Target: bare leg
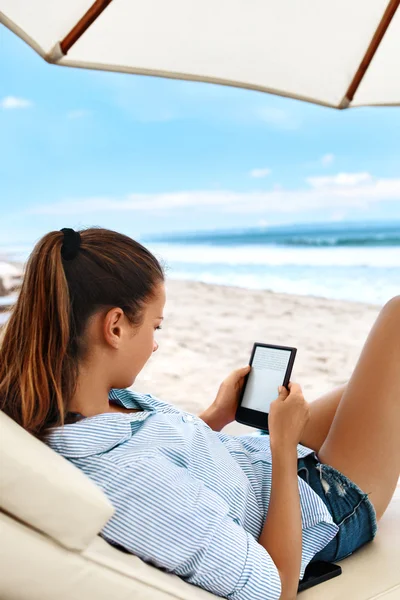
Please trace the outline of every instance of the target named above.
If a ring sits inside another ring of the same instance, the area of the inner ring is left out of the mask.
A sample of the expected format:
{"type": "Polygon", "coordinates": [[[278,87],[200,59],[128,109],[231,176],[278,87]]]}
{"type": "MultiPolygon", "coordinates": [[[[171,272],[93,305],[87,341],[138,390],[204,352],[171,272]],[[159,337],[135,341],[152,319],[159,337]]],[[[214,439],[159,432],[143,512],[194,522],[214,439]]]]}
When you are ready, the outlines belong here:
{"type": "Polygon", "coordinates": [[[329,392],[309,403],[310,413],[310,417],[305,427],[300,443],[305,446],[312,449],[318,453],[327,436],[330,429],[340,401],[347,386],[346,384],[329,392]]]}
{"type": "Polygon", "coordinates": [[[394,493],[400,473],[400,295],[387,303],[381,311],[367,339],[357,364],[340,401],[329,432],[318,453],[319,460],[336,468],[352,480],[365,492],[370,494],[369,498],[373,504],[376,511],[378,520],[382,517],[394,493]]]}

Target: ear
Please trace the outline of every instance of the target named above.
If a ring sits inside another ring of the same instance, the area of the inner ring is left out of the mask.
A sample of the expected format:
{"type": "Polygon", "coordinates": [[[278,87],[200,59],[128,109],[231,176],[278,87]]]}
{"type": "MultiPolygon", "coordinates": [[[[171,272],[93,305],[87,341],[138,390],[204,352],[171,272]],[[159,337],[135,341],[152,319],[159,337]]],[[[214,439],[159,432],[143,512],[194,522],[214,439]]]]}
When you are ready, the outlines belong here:
{"type": "Polygon", "coordinates": [[[107,312],[104,319],[103,324],[103,328],[104,338],[107,343],[114,348],[117,349],[119,348],[121,342],[122,332],[122,328],[125,316],[123,310],[118,307],[114,307],[107,312]]]}

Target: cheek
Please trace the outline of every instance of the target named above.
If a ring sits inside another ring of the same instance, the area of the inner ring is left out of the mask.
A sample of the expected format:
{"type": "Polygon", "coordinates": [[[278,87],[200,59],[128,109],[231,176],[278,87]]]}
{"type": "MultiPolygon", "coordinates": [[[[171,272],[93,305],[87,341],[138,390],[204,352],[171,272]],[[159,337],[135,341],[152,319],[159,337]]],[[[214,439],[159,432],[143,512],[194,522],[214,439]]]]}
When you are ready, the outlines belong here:
{"type": "Polygon", "coordinates": [[[131,355],[136,363],[140,363],[142,364],[146,362],[152,354],[154,350],[156,344],[153,330],[149,330],[151,331],[141,333],[143,334],[135,338],[131,347],[131,355]]]}

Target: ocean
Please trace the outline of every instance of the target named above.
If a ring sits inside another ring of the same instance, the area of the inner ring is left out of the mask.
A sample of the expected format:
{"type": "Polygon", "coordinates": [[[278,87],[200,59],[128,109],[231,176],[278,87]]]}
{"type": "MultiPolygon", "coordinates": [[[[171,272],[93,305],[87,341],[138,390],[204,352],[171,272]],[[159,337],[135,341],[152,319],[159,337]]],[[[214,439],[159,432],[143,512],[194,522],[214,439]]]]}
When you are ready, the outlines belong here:
{"type": "Polygon", "coordinates": [[[381,222],[371,223],[345,223],[266,227],[227,231],[213,231],[143,238],[142,242],[166,263],[168,277],[249,288],[316,296],[382,305],[393,296],[400,294],[400,223],[381,222]]]}
{"type": "MultiPolygon", "coordinates": [[[[387,222],[314,224],[271,227],[262,227],[238,230],[216,230],[204,232],[190,232],[173,235],[142,236],[138,239],[157,255],[165,265],[168,278],[200,281],[204,282],[303,295],[309,295],[382,305],[393,296],[400,294],[400,222],[387,222]]],[[[25,261],[31,250],[28,246],[5,247],[0,245],[0,260],[10,260],[25,261]]]]}

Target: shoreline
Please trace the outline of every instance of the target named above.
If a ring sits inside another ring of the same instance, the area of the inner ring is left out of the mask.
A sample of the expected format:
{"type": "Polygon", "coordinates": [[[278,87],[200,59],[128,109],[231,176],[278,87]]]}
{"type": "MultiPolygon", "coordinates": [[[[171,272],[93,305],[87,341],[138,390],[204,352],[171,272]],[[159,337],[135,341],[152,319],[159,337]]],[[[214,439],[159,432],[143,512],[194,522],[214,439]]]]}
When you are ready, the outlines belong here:
{"type": "MultiPolygon", "coordinates": [[[[367,303],[296,294],[294,290],[283,293],[222,284],[213,284],[189,280],[171,279],[166,276],[167,298],[162,329],[155,334],[160,347],[151,357],[137,378],[132,388],[140,392],[153,394],[194,414],[198,414],[212,403],[223,380],[233,370],[248,364],[253,343],[260,342],[297,347],[297,353],[291,380],[301,384],[306,400],[311,401],[328,391],[345,383],[352,373],[369,332],[382,306],[367,303]]],[[[233,434],[255,431],[243,425],[234,422],[223,430],[233,434]]],[[[0,329],[6,318],[8,307],[0,311],[0,329]]]]}
{"type": "Polygon", "coordinates": [[[255,288],[225,283],[214,283],[192,279],[182,278],[178,277],[174,278],[167,275],[166,280],[167,285],[171,281],[187,284],[201,284],[209,287],[222,288],[227,288],[237,290],[243,290],[247,292],[254,292],[267,293],[276,296],[304,298],[309,298],[317,301],[321,300],[322,301],[361,305],[380,309],[383,305],[376,303],[366,302],[358,300],[334,298],[312,294],[303,294],[297,293],[276,291],[268,288],[255,288]]]}
{"type": "MultiPolygon", "coordinates": [[[[212,403],[224,378],[233,370],[248,364],[252,346],[255,341],[293,346],[298,349],[291,380],[301,384],[305,398],[310,402],[330,390],[345,383],[351,375],[371,327],[379,313],[381,307],[364,303],[258,290],[253,290],[232,286],[171,279],[166,279],[167,298],[162,330],[156,333],[160,347],[143,368],[132,387],[136,391],[152,394],[191,413],[198,415],[212,403]]],[[[234,422],[224,428],[224,433],[235,435],[255,433],[256,429],[234,422]]],[[[0,311],[0,333],[2,321],[6,313],[0,311]]],[[[400,479],[396,493],[400,495],[400,479]]]]}

